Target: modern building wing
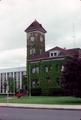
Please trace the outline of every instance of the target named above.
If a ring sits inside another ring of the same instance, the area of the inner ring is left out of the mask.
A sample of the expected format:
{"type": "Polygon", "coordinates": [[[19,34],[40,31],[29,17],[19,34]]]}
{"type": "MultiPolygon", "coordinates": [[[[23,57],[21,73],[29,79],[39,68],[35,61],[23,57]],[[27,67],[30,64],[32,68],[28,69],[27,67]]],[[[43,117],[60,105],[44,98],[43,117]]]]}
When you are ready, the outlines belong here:
{"type": "Polygon", "coordinates": [[[26,76],[26,67],[17,67],[19,68],[14,68],[0,69],[0,94],[6,94],[8,92],[9,93],[13,93],[16,91],[12,90],[10,90],[10,87],[12,87],[12,89],[14,89],[14,85],[16,90],[18,89],[22,89],[22,79],[25,74],[26,76]]]}

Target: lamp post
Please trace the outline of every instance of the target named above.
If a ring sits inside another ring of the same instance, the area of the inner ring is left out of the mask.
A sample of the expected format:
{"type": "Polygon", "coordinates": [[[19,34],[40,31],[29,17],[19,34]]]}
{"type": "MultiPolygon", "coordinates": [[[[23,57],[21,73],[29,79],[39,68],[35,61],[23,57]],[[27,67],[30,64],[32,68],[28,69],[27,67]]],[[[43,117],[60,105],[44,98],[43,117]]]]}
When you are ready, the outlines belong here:
{"type": "Polygon", "coordinates": [[[29,95],[31,98],[31,76],[30,78],[31,74],[31,67],[29,62],[29,95]]]}
{"type": "Polygon", "coordinates": [[[9,93],[9,89],[8,80],[7,81],[7,91],[6,89],[7,95],[7,103],[9,102],[8,99],[9,95],[8,91],[9,93]]]}

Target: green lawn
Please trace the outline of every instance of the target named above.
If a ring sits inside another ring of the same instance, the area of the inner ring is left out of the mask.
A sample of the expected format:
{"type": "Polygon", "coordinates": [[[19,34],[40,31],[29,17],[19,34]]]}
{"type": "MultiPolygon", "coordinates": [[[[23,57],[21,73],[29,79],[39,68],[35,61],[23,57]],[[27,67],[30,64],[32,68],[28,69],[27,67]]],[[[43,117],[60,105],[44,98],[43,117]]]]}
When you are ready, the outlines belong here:
{"type": "MultiPolygon", "coordinates": [[[[76,104],[81,104],[81,98],[71,97],[53,97],[43,96],[39,96],[35,97],[37,96],[33,96],[31,97],[23,97],[19,98],[13,97],[8,98],[8,102],[11,103],[23,103],[27,104],[25,103],[29,104],[27,103],[34,104],[68,104],[66,105],[71,104],[73,105],[74,104],[78,105],[76,104]]],[[[7,102],[7,98],[6,97],[0,96],[0,103],[6,103],[7,102]]]]}

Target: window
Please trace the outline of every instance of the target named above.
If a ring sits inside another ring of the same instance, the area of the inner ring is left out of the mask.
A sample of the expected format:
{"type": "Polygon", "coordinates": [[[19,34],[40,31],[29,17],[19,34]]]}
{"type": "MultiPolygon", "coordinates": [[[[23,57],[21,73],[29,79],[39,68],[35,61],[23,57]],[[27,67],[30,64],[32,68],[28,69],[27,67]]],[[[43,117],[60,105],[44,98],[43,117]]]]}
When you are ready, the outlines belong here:
{"type": "Polygon", "coordinates": [[[51,58],[53,55],[53,53],[51,53],[51,58]]]}
{"type": "Polygon", "coordinates": [[[32,53],[32,49],[30,49],[30,56],[32,53]]]}
{"type": "Polygon", "coordinates": [[[36,73],[39,73],[39,67],[36,67],[36,73]]]}
{"type": "Polygon", "coordinates": [[[45,67],[45,72],[48,72],[48,67],[45,67]]]}
{"type": "Polygon", "coordinates": [[[30,55],[35,54],[36,50],[35,52],[35,48],[31,48],[33,49],[30,49],[30,55]]]}
{"type": "Polygon", "coordinates": [[[57,56],[57,53],[55,51],[54,56],[57,56]]]}
{"type": "Polygon", "coordinates": [[[32,68],[32,73],[34,74],[35,73],[39,73],[39,67],[34,67],[36,68],[32,68]]]}
{"type": "Polygon", "coordinates": [[[30,38],[32,42],[34,41],[34,37],[33,36],[30,38]]]}
{"type": "Polygon", "coordinates": [[[43,38],[44,37],[40,36],[40,41],[43,42],[43,38]]]}
{"type": "Polygon", "coordinates": [[[26,71],[23,71],[23,75],[26,75],[26,71]]]}
{"type": "Polygon", "coordinates": [[[33,80],[32,82],[32,86],[34,89],[36,85],[36,81],[33,80]]]}
{"type": "Polygon", "coordinates": [[[35,71],[35,68],[32,68],[32,72],[34,75],[35,71]]]}
{"type": "Polygon", "coordinates": [[[38,79],[33,79],[32,82],[32,87],[34,88],[39,86],[40,85],[40,81],[36,80],[38,79]]]}
{"type": "Polygon", "coordinates": [[[49,53],[49,57],[55,57],[59,56],[59,51],[50,51],[49,53]]]}
{"type": "Polygon", "coordinates": [[[62,64],[61,71],[62,73],[64,70],[64,66],[62,64]]]}

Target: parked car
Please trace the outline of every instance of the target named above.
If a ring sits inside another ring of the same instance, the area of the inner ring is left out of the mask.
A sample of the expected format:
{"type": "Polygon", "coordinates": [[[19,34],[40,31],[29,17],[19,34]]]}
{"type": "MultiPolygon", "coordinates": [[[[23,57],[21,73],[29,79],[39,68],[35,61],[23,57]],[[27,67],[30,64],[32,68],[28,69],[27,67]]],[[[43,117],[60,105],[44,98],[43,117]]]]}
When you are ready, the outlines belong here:
{"type": "Polygon", "coordinates": [[[18,92],[16,92],[16,97],[20,98],[22,95],[22,93],[18,92]]]}

